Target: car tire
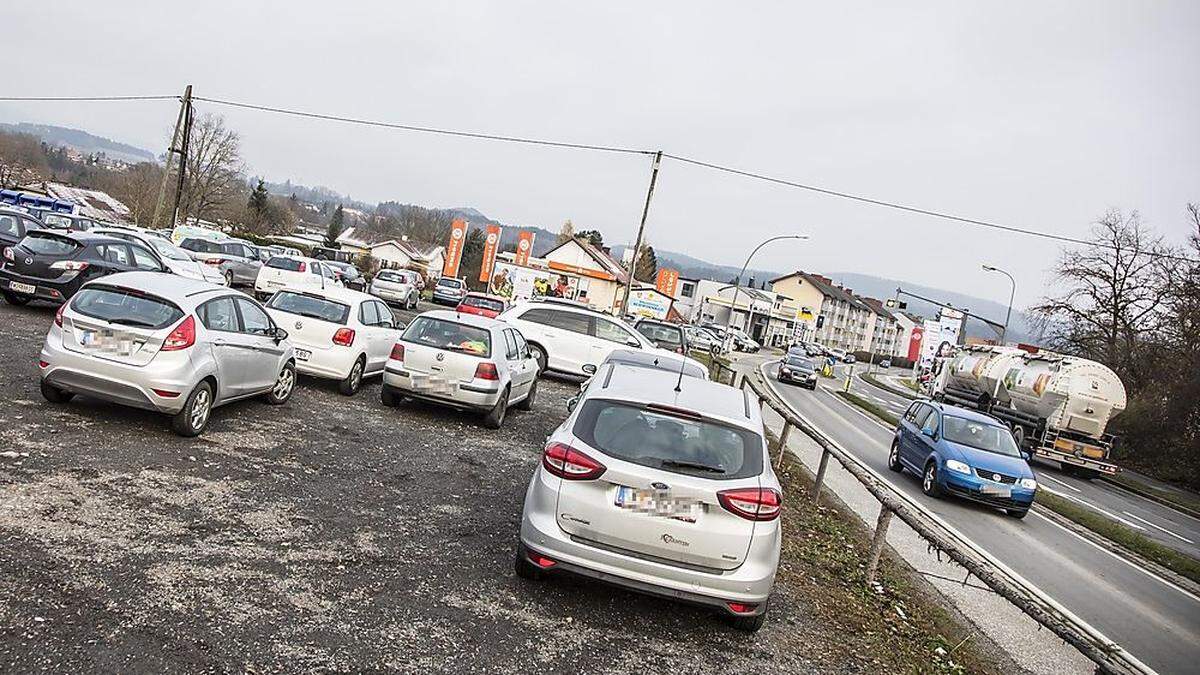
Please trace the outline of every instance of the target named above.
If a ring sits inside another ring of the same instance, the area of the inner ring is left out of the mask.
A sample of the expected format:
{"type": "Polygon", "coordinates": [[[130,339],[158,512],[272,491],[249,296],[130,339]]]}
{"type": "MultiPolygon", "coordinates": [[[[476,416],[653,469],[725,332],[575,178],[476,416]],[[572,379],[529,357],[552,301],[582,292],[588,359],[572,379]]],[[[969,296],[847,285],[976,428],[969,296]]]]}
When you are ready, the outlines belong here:
{"type": "Polygon", "coordinates": [[[27,304],[32,300],[31,296],[10,292],[4,292],[3,297],[6,303],[16,306],[22,306],[27,304]]]}
{"type": "Polygon", "coordinates": [[[59,404],[68,402],[74,397],[73,393],[65,391],[44,381],[40,382],[40,389],[43,396],[48,402],[59,404]]]}
{"type": "Polygon", "coordinates": [[[199,435],[206,427],[211,415],[214,393],[211,383],[207,381],[201,381],[192,391],[189,395],[182,410],[172,418],[171,428],[177,435],[185,437],[194,437],[199,435]]]}
{"type": "Polygon", "coordinates": [[[507,412],[509,393],[509,389],[506,388],[501,394],[493,408],[484,415],[483,420],[484,426],[489,429],[500,429],[502,425],[507,412]]]}
{"type": "Polygon", "coordinates": [[[529,343],[528,347],[538,366],[538,377],[541,377],[546,371],[548,363],[548,356],[545,350],[539,345],[535,343],[529,343]]]}
{"type": "Polygon", "coordinates": [[[926,466],[922,478],[922,490],[925,495],[935,498],[940,498],[942,494],[941,488],[937,480],[937,467],[936,462],[930,461],[926,466]]]}
{"type": "Polygon", "coordinates": [[[517,577],[530,581],[540,581],[545,577],[545,573],[539,568],[527,559],[522,549],[519,548],[514,558],[514,572],[517,577]]]}
{"type": "Polygon", "coordinates": [[[899,456],[898,442],[893,441],[889,454],[888,461],[888,467],[892,472],[903,473],[903,465],[900,461],[899,456]]]}
{"type": "Polygon", "coordinates": [[[1006,514],[1011,517],[1019,520],[1024,518],[1027,514],[1029,509],[1006,509],[1006,514]]]}
{"type": "Polygon", "coordinates": [[[764,612],[755,616],[743,616],[731,617],[730,622],[733,628],[737,630],[749,633],[755,633],[765,624],[766,618],[766,610],[764,612]]]}
{"type": "Polygon", "coordinates": [[[227,270],[224,275],[226,286],[230,288],[234,288],[234,276],[231,270],[227,270]]]}
{"type": "Polygon", "coordinates": [[[401,396],[390,387],[388,385],[384,384],[381,389],[380,400],[382,405],[386,407],[393,408],[398,406],[401,400],[401,396]]]}
{"type": "Polygon", "coordinates": [[[358,392],[362,385],[363,373],[365,369],[365,358],[360,356],[355,362],[346,378],[340,381],[339,386],[339,393],[346,396],[352,396],[358,392]]]}
{"type": "Polygon", "coordinates": [[[538,381],[536,377],[531,384],[528,394],[522,401],[514,405],[514,407],[520,410],[527,411],[532,410],[536,400],[538,381]]]}
{"type": "Polygon", "coordinates": [[[282,405],[288,401],[295,389],[296,381],[296,372],[294,363],[288,361],[281,370],[277,379],[271,390],[266,393],[264,397],[267,403],[274,405],[282,405]]]}

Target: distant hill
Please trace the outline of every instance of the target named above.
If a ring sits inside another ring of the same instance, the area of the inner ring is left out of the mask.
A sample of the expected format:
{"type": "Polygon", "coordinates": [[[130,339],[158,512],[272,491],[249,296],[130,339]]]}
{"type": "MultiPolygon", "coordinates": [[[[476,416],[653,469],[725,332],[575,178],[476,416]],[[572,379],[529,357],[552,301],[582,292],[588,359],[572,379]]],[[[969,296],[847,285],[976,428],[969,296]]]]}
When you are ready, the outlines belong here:
{"type": "MultiPolygon", "coordinates": [[[[681,253],[655,248],[655,253],[660,267],[669,267],[678,271],[683,278],[708,279],[727,282],[737,277],[741,270],[739,267],[715,264],[681,253]]],[[[762,283],[781,276],[780,272],[749,268],[742,283],[748,283],[752,278],[756,287],[761,287],[762,283]]],[[[628,246],[618,245],[612,247],[613,256],[620,260],[628,246]]]]}
{"type": "Polygon", "coordinates": [[[66,146],[84,154],[102,153],[108,157],[133,163],[156,161],[158,155],[148,150],[102,137],[77,129],[49,125],[26,123],[0,123],[0,130],[9,132],[30,134],[53,146],[66,146]]]}

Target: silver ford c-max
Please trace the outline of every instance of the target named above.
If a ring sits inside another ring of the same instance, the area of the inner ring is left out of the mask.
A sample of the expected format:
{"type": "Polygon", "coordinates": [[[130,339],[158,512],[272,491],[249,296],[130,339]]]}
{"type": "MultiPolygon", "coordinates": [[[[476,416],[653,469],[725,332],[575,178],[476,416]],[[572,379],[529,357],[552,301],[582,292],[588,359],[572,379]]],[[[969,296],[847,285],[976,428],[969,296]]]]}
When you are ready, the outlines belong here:
{"type": "Polygon", "coordinates": [[[261,394],[269,404],[283,404],[291,396],[296,380],[292,346],[284,329],[277,327],[265,310],[246,294],[206,282],[152,271],[114,274],[89,283],[60,308],[50,328],[40,355],[41,394],[50,402],[65,403],[77,394],[173,415],[172,430],[185,437],[202,433],[215,406],[261,394]]]}

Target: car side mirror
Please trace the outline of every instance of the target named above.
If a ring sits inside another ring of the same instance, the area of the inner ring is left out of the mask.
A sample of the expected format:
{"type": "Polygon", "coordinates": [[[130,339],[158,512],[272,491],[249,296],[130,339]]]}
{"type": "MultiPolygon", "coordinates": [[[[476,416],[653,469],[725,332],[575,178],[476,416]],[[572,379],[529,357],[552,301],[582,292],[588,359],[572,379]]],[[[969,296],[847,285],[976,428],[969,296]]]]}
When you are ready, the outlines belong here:
{"type": "Polygon", "coordinates": [[[286,330],[281,327],[276,326],[273,331],[272,336],[277,345],[278,344],[288,339],[289,334],[286,330]]]}
{"type": "Polygon", "coordinates": [[[1025,450],[1020,450],[1020,454],[1023,459],[1027,461],[1032,461],[1032,454],[1025,450]]]}
{"type": "Polygon", "coordinates": [[[635,338],[631,337],[625,342],[626,346],[637,348],[639,348],[643,345],[635,338]]]}
{"type": "Polygon", "coordinates": [[[924,435],[935,441],[937,440],[937,434],[936,430],[931,429],[927,428],[922,428],[921,432],[924,435]]]}
{"type": "Polygon", "coordinates": [[[569,414],[572,413],[578,404],[579,397],[578,395],[571,398],[567,401],[566,407],[569,414]]]}
{"type": "Polygon", "coordinates": [[[582,367],[583,372],[588,375],[594,375],[598,368],[593,364],[584,364],[582,367]]]}

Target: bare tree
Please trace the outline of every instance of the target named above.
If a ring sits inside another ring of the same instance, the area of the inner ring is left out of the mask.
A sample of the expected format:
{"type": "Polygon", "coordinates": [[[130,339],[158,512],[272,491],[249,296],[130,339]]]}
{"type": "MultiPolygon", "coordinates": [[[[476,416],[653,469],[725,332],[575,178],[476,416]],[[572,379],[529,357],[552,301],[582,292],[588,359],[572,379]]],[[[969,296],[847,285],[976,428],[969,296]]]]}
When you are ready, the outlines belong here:
{"type": "Polygon", "coordinates": [[[113,195],[130,209],[130,218],[134,224],[148,226],[152,220],[163,173],[163,166],[150,162],[144,162],[135,165],[111,178],[109,189],[113,195]]]}
{"type": "Polygon", "coordinates": [[[561,244],[574,238],[575,236],[575,230],[571,220],[566,220],[563,225],[557,237],[557,243],[561,244]]]}
{"type": "Polygon", "coordinates": [[[1136,211],[1127,216],[1114,209],[1098,221],[1092,231],[1092,245],[1082,249],[1068,249],[1061,254],[1054,274],[1063,292],[1045,298],[1031,310],[1042,328],[1042,337],[1052,348],[1104,362],[1124,376],[1141,377],[1145,370],[1139,366],[1138,351],[1143,343],[1142,337],[1154,333],[1160,328],[1168,295],[1167,267],[1158,255],[1168,252],[1160,237],[1152,235],[1143,225],[1136,211]]]}
{"type": "Polygon", "coordinates": [[[243,167],[240,155],[240,136],[234,131],[226,127],[222,116],[205,112],[192,126],[184,187],[179,210],[181,221],[214,217],[217,212],[228,211],[233,207],[240,208],[247,187],[241,176],[243,167]]]}
{"type": "Polygon", "coordinates": [[[0,132],[0,189],[16,188],[44,178],[50,174],[45,151],[37,138],[29,134],[0,132]]]}

